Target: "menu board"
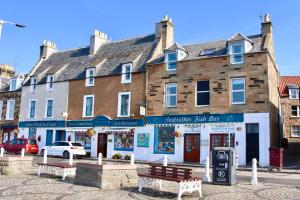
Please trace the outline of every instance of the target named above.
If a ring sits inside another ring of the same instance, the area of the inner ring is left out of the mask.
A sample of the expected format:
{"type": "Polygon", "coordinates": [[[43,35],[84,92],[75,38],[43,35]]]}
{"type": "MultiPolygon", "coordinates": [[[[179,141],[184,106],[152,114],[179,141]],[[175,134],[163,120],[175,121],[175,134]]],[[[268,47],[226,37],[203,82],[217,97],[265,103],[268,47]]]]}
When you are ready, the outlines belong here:
{"type": "Polygon", "coordinates": [[[162,154],[174,154],[175,152],[175,137],[174,135],[175,129],[174,125],[173,127],[157,127],[157,131],[155,139],[155,153],[162,154]]]}

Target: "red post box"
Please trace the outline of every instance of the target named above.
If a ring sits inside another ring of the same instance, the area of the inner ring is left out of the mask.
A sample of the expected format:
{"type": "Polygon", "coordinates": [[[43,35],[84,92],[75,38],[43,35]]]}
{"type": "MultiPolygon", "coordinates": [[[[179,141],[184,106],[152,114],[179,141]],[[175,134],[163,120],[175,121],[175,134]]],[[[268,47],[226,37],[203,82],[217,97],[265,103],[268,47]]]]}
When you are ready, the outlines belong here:
{"type": "Polygon", "coordinates": [[[281,170],[283,166],[283,148],[271,147],[269,148],[270,164],[270,169],[276,168],[277,170],[281,170]]]}

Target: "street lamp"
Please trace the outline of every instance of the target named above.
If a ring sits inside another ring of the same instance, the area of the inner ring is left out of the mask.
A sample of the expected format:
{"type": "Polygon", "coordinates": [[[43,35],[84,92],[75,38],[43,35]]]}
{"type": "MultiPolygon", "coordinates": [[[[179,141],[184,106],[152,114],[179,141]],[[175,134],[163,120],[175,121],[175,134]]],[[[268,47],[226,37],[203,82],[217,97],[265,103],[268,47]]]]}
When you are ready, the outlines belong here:
{"type": "Polygon", "coordinates": [[[27,27],[24,25],[12,22],[4,21],[0,19],[0,38],[1,40],[1,36],[2,28],[3,24],[12,24],[19,28],[23,28],[27,27]]]}

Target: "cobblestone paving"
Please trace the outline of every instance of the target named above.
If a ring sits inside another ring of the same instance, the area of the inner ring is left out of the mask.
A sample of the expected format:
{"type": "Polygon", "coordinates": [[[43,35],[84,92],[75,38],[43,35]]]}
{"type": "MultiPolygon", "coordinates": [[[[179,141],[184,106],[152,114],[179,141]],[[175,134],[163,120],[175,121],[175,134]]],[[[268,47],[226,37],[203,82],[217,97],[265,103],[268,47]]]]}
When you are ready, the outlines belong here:
{"type": "MultiPolygon", "coordinates": [[[[58,178],[42,176],[44,177],[38,177],[34,175],[29,175],[27,176],[16,177],[8,176],[0,176],[0,199],[3,200],[45,200],[97,200],[101,199],[122,200],[145,200],[149,199],[153,200],[160,199],[176,199],[176,184],[168,182],[163,182],[163,188],[161,192],[155,188],[144,188],[142,193],[138,193],[137,188],[126,188],[118,190],[100,190],[97,188],[74,185],[70,179],[63,182],[58,178]]],[[[250,199],[279,200],[293,200],[300,199],[300,188],[290,186],[270,184],[264,184],[262,183],[254,187],[248,184],[245,183],[234,186],[222,186],[206,184],[203,184],[203,195],[205,200],[215,200],[219,199],[226,200],[250,199]]],[[[183,199],[199,199],[197,193],[189,194],[183,196],[183,199]]]]}

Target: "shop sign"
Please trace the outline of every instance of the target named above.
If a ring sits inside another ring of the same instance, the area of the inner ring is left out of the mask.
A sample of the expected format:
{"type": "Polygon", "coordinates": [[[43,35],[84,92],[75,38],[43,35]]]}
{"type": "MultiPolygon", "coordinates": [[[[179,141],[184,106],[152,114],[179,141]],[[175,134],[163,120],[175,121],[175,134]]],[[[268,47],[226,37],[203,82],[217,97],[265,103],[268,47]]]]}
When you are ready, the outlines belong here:
{"type": "Polygon", "coordinates": [[[130,119],[126,120],[110,120],[110,126],[113,127],[131,127],[144,126],[144,120],[140,119],[130,119]]]}
{"type": "Polygon", "coordinates": [[[24,128],[35,127],[39,128],[48,127],[52,128],[61,127],[65,127],[66,124],[65,121],[25,121],[27,122],[22,121],[24,122],[19,122],[19,127],[24,128]]]}
{"type": "Polygon", "coordinates": [[[92,127],[94,126],[93,121],[89,120],[75,120],[73,121],[67,121],[67,127],[92,127]]]}
{"type": "Polygon", "coordinates": [[[200,133],[201,131],[201,126],[197,126],[195,127],[186,127],[185,129],[185,133],[200,133]]]}
{"type": "Polygon", "coordinates": [[[220,132],[224,133],[225,132],[235,132],[235,127],[233,126],[229,126],[225,124],[215,124],[217,125],[212,125],[210,128],[211,131],[215,133],[220,132]]]}
{"type": "Polygon", "coordinates": [[[242,113],[238,113],[236,114],[211,114],[191,115],[180,115],[160,116],[152,116],[146,117],[148,125],[149,124],[185,124],[206,123],[214,123],[235,122],[242,122],[244,121],[244,117],[242,113]]]}
{"type": "Polygon", "coordinates": [[[138,133],[137,136],[137,147],[149,147],[149,133],[138,133]]]}

